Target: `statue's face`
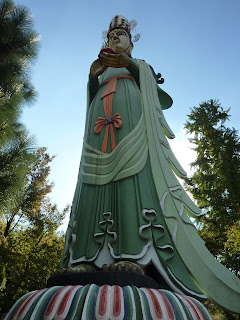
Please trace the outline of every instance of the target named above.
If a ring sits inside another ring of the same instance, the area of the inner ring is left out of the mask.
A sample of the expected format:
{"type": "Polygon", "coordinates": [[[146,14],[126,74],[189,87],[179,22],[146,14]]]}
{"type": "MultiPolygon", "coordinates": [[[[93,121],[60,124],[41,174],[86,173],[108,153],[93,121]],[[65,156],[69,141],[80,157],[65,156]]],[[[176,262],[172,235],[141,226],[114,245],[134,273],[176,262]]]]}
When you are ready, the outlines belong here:
{"type": "Polygon", "coordinates": [[[115,29],[111,31],[108,36],[110,48],[114,50],[115,52],[120,53],[124,52],[130,54],[132,49],[132,47],[129,35],[128,34],[124,29],[115,29]]]}

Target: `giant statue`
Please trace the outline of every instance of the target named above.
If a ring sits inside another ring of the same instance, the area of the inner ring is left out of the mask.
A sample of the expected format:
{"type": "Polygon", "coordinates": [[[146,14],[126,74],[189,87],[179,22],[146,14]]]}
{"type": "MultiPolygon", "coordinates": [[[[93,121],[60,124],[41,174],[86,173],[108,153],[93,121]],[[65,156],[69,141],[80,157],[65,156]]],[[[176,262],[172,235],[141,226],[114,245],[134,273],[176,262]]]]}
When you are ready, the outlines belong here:
{"type": "Polygon", "coordinates": [[[111,21],[107,34],[107,49],[103,49],[90,68],[85,133],[78,180],[73,202],[69,225],[67,230],[65,247],[61,267],[74,271],[80,271],[116,267],[129,270],[136,264],[146,272],[152,264],[159,275],[173,291],[187,294],[200,299],[207,296],[220,305],[231,311],[240,310],[240,281],[209,253],[188,216],[194,217],[201,213],[183,189],[175,175],[184,178],[186,175],[171,150],[167,138],[175,138],[164,117],[163,110],[171,107],[172,103],[170,96],[159,87],[151,67],[143,60],[132,58],[131,24],[122,16],[115,16],[111,21]]]}
{"type": "Polygon", "coordinates": [[[7,316],[5,320],[18,319],[84,319],[104,320],[177,319],[212,319],[200,301],[204,301],[207,297],[230,312],[240,313],[240,280],[220,263],[210,254],[189,217],[195,217],[201,214],[201,210],[195,205],[183,189],[176,176],[185,178],[186,174],[175,157],[167,140],[175,137],[166,121],[163,111],[173,106],[171,97],[158,86],[163,81],[144,60],[132,58],[133,41],[131,33],[136,22],[130,22],[123,16],[117,15],[112,20],[106,35],[106,41],[96,60],[92,63],[89,74],[87,107],[84,139],[78,179],[65,240],[65,245],[59,270],[49,279],[48,288],[28,293],[15,304],[7,316]]]}

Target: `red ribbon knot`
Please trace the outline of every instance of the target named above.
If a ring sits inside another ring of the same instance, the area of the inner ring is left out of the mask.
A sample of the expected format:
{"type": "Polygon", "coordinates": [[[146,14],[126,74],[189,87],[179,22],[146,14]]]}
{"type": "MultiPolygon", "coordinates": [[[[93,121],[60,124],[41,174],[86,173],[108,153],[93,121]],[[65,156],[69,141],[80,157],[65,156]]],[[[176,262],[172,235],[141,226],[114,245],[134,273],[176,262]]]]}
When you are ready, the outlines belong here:
{"type": "Polygon", "coordinates": [[[114,116],[106,118],[100,117],[98,117],[96,122],[94,132],[97,134],[99,134],[102,130],[105,125],[106,127],[103,141],[102,148],[102,152],[106,153],[107,149],[108,140],[109,128],[110,126],[111,140],[112,149],[113,151],[116,147],[116,144],[114,132],[113,125],[117,128],[121,128],[122,126],[122,122],[121,115],[118,113],[117,112],[114,116]]]}

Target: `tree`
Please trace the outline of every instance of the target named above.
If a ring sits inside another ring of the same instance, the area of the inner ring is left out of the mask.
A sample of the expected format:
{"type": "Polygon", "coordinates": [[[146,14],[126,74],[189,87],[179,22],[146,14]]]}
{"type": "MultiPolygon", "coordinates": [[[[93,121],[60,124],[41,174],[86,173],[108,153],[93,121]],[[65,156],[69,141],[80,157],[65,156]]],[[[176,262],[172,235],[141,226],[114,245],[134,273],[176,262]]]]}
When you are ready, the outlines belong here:
{"type": "Polygon", "coordinates": [[[28,176],[29,165],[34,161],[34,154],[31,146],[32,144],[31,137],[27,136],[27,132],[19,126],[19,131],[15,132],[15,136],[10,139],[5,145],[0,148],[0,212],[11,211],[11,208],[15,207],[20,199],[19,198],[19,192],[27,182],[28,176]]]}
{"type": "Polygon", "coordinates": [[[23,6],[16,6],[12,0],[1,0],[0,3],[0,211],[15,205],[18,198],[18,190],[24,186],[29,164],[33,160],[32,153],[32,139],[20,120],[22,109],[25,103],[30,103],[34,99],[35,91],[29,80],[29,73],[33,60],[37,56],[38,46],[38,35],[33,28],[33,23],[28,9],[23,6]]]}
{"type": "Polygon", "coordinates": [[[46,148],[40,148],[32,154],[35,160],[29,164],[28,171],[24,187],[18,190],[18,200],[15,205],[5,209],[1,213],[3,218],[0,222],[0,274],[2,277],[0,281],[2,293],[0,307],[1,312],[7,312],[15,300],[16,300],[22,295],[32,290],[40,289],[46,286],[46,282],[51,273],[57,269],[63,249],[64,239],[63,235],[57,233],[57,229],[62,222],[69,207],[60,212],[55,205],[52,205],[47,195],[52,191],[53,184],[48,181],[48,177],[50,173],[50,164],[53,159],[46,151],[46,148]]]}
{"type": "Polygon", "coordinates": [[[57,269],[63,248],[64,236],[58,233],[57,229],[62,222],[68,207],[61,211],[49,201],[48,194],[52,191],[53,184],[49,182],[50,164],[54,157],[50,157],[45,148],[34,149],[31,137],[22,123],[20,117],[24,105],[33,101],[35,95],[35,91],[29,79],[29,72],[33,61],[37,54],[38,48],[38,35],[33,28],[33,24],[29,11],[25,6],[16,6],[12,0],[0,0],[0,295],[0,314],[5,313],[18,298],[29,291],[45,287],[47,280],[51,273],[57,269]]]}
{"type": "MultiPolygon", "coordinates": [[[[13,304],[23,295],[30,291],[41,289],[46,287],[46,283],[51,274],[58,268],[64,244],[64,236],[56,232],[56,230],[47,233],[41,232],[35,227],[29,227],[13,230],[1,245],[0,250],[5,264],[0,264],[1,270],[4,266],[5,281],[3,283],[0,293],[0,315],[8,312],[13,304]]],[[[55,211],[54,215],[58,215],[59,211],[55,211]]]]}
{"type": "Polygon", "coordinates": [[[240,191],[240,141],[237,130],[228,128],[225,124],[229,117],[229,109],[225,111],[216,100],[210,100],[201,104],[197,107],[192,108],[185,126],[189,134],[191,134],[190,142],[194,144],[194,149],[197,153],[196,161],[191,164],[194,169],[193,176],[187,181],[187,188],[192,194],[197,203],[203,210],[203,215],[198,219],[199,234],[205,240],[207,248],[216,258],[238,276],[240,275],[240,191]]]}
{"type": "MultiPolygon", "coordinates": [[[[29,70],[33,59],[37,56],[38,48],[38,41],[39,37],[33,28],[33,22],[29,10],[24,6],[16,6],[12,0],[1,0],[0,3],[0,81],[1,97],[18,105],[23,101],[30,101],[34,95],[34,89],[29,80],[29,70]]],[[[13,112],[9,113],[7,110],[5,110],[11,118],[15,113],[13,112]]]]}
{"type": "Polygon", "coordinates": [[[53,184],[48,182],[48,176],[50,172],[50,168],[49,164],[51,163],[54,157],[50,157],[46,152],[46,148],[40,148],[31,154],[31,159],[32,161],[27,164],[23,164],[28,167],[24,177],[24,184],[20,189],[20,185],[15,194],[16,201],[10,206],[6,206],[2,208],[2,213],[5,219],[5,228],[3,234],[5,238],[16,228],[23,223],[24,225],[28,220],[28,223],[33,224],[37,221],[40,224],[40,218],[42,210],[43,201],[46,195],[52,191],[53,184]]]}
{"type": "Polygon", "coordinates": [[[39,37],[33,28],[33,22],[29,10],[23,6],[16,6],[12,0],[1,0],[0,3],[0,146],[7,142],[13,137],[15,137],[15,133],[19,131],[19,126],[22,127],[19,123],[19,119],[24,103],[28,103],[32,102],[35,96],[35,91],[29,79],[29,74],[32,62],[33,62],[37,55],[38,49],[38,41],[39,37]]]}

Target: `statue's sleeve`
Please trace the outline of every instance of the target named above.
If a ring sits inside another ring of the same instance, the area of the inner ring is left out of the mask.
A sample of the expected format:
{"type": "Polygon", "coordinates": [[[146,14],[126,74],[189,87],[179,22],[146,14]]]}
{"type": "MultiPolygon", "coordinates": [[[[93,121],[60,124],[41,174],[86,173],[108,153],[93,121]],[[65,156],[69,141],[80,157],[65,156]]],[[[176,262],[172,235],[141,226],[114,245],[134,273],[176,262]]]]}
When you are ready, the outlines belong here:
{"type": "Polygon", "coordinates": [[[157,90],[157,91],[159,99],[161,106],[162,109],[164,110],[170,108],[172,106],[173,102],[172,98],[164,91],[160,88],[158,84],[156,82],[157,90]]]}
{"type": "Polygon", "coordinates": [[[89,101],[90,105],[95,96],[97,92],[99,87],[99,83],[98,78],[93,78],[89,77],[88,87],[89,93],[89,101]]]}
{"type": "Polygon", "coordinates": [[[139,68],[137,64],[134,60],[135,59],[131,59],[131,60],[127,68],[129,72],[130,72],[138,86],[140,89],[139,73],[139,68]]]}
{"type": "MultiPolygon", "coordinates": [[[[155,78],[153,76],[152,70],[151,70],[149,65],[143,60],[135,59],[131,59],[131,61],[128,67],[127,68],[128,70],[134,78],[140,90],[142,89],[140,86],[140,78],[139,63],[142,63],[147,65],[150,72],[149,73],[151,77],[151,78],[155,78]]],[[[172,98],[163,90],[159,87],[158,83],[154,80],[154,81],[156,84],[158,96],[161,106],[162,109],[164,110],[169,108],[172,106],[173,102],[172,98]]]]}

